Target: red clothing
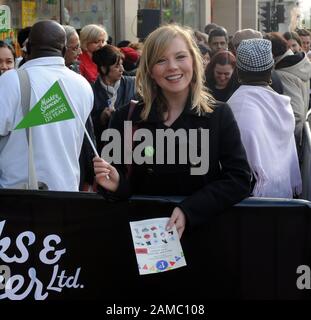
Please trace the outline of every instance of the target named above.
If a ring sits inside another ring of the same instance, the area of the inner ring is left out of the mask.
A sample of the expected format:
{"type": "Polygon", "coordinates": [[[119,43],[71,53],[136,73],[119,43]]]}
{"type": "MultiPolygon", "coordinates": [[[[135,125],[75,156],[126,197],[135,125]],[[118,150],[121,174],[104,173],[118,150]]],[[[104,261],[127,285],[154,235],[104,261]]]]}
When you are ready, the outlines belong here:
{"type": "Polygon", "coordinates": [[[96,78],[97,80],[98,74],[97,65],[94,63],[89,55],[86,51],[83,51],[81,55],[79,56],[80,66],[80,74],[86,78],[89,82],[95,82],[96,78]]]}

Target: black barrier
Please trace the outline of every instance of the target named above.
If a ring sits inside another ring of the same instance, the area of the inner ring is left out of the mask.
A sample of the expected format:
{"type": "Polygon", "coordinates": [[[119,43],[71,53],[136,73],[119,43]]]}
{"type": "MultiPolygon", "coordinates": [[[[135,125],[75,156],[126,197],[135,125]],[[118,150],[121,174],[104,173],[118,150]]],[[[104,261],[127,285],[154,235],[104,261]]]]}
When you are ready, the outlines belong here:
{"type": "Polygon", "coordinates": [[[129,221],[151,218],[169,216],[174,206],[181,199],[134,197],[128,202],[109,202],[95,194],[0,190],[1,211],[0,216],[0,266],[9,266],[12,286],[10,290],[0,289],[0,299],[7,300],[11,299],[82,300],[99,300],[137,303],[163,301],[175,301],[196,302],[211,299],[310,299],[310,290],[301,290],[296,287],[298,265],[311,265],[311,216],[310,203],[302,200],[249,199],[215,218],[206,225],[186,232],[181,240],[188,266],[176,270],[150,275],[139,276],[129,225],[129,221]]]}
{"type": "Polygon", "coordinates": [[[303,129],[303,135],[302,156],[301,170],[302,180],[302,186],[303,186],[301,198],[311,201],[311,182],[310,178],[311,174],[311,129],[310,131],[311,114],[310,109],[307,115],[307,120],[304,124],[303,129]]]}

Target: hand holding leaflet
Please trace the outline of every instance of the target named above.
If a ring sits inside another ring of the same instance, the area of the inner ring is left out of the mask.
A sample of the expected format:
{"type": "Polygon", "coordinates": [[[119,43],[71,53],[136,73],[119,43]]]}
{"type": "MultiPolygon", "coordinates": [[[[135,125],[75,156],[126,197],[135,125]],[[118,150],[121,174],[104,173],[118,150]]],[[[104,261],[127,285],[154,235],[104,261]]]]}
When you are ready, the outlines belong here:
{"type": "Polygon", "coordinates": [[[186,266],[186,262],[175,225],[170,230],[166,230],[166,228],[169,218],[159,218],[157,219],[152,219],[130,222],[130,226],[137,260],[139,273],[141,275],[163,272],[186,266]]]}

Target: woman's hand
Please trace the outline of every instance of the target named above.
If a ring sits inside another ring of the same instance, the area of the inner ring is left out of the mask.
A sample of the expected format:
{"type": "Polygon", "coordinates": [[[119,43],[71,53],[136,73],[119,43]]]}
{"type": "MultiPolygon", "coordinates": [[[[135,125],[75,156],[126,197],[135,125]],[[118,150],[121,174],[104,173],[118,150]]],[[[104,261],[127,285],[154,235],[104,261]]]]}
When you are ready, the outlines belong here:
{"type": "Polygon", "coordinates": [[[115,167],[114,167],[107,162],[101,158],[97,157],[93,157],[94,170],[95,174],[97,183],[109,191],[114,192],[116,191],[119,185],[120,177],[118,172],[115,167]]]}
{"type": "Polygon", "coordinates": [[[112,108],[108,107],[104,109],[101,113],[100,117],[100,121],[101,125],[106,126],[108,123],[110,119],[113,112],[115,111],[114,108],[112,108]]]}
{"type": "Polygon", "coordinates": [[[182,210],[178,207],[175,207],[168,223],[166,227],[167,230],[170,230],[173,226],[175,224],[179,237],[180,239],[185,229],[186,223],[186,219],[185,215],[182,210]]]}

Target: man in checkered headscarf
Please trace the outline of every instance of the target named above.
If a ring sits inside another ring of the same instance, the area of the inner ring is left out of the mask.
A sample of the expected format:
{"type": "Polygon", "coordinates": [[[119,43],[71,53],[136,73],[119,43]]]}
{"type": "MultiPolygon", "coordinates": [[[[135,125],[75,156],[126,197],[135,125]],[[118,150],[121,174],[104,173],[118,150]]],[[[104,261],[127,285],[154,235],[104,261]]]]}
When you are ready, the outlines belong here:
{"type": "Polygon", "coordinates": [[[270,87],[271,81],[271,71],[274,63],[271,42],[264,39],[250,39],[242,41],[237,50],[237,68],[239,81],[241,85],[237,91],[232,95],[228,102],[234,114],[240,130],[242,139],[253,175],[253,195],[260,197],[273,197],[290,198],[301,193],[302,186],[299,165],[294,136],[295,120],[289,97],[277,93],[270,87]]]}

